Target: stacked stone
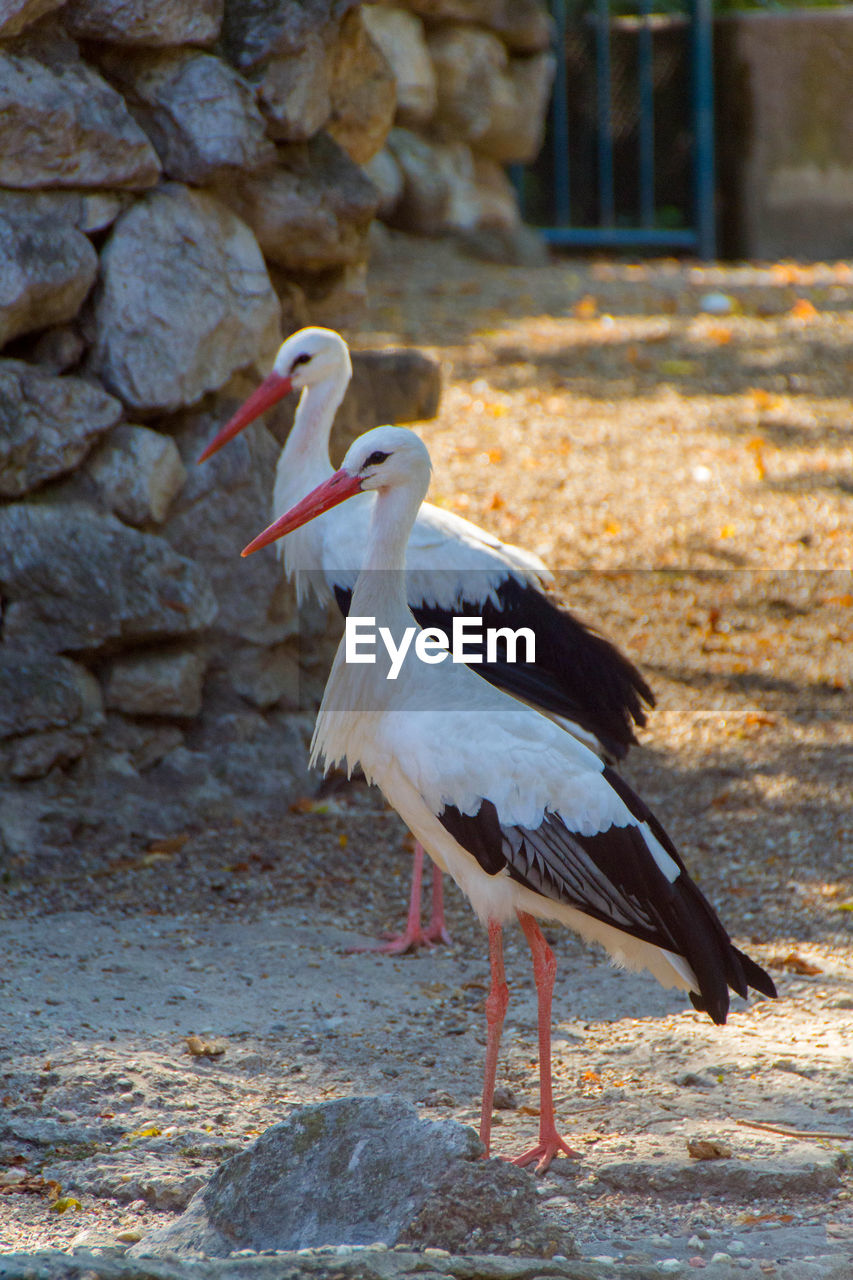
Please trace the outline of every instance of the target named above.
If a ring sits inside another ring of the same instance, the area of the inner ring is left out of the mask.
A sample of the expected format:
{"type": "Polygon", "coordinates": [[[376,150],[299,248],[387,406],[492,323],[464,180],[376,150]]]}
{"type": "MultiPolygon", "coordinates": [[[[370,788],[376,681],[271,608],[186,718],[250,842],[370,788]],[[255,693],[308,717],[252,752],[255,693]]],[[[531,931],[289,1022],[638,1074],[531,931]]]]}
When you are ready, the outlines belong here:
{"type": "MultiPolygon", "coordinates": [[[[263,427],[249,433],[203,469],[194,465],[200,449],[267,368],[283,332],[322,315],[323,299],[360,288],[378,195],[361,168],[384,144],[396,109],[394,77],[351,0],[0,0],[0,782],[0,849],[30,848],[43,837],[45,814],[69,814],[90,786],[108,823],[131,811],[142,830],[173,825],[199,798],[226,805],[261,782],[285,802],[304,766],[293,605],[273,556],[241,562],[236,552],[267,518],[277,443],[263,427]],[[137,789],[153,800],[146,820],[131,800],[137,789]],[[162,787],[137,788],[143,775],[161,777],[162,787]]],[[[436,377],[416,368],[410,418],[435,412],[436,377]]]]}
{"type": "Polygon", "coordinates": [[[518,207],[504,166],[531,161],[540,150],[555,63],[550,49],[551,23],[543,0],[397,0],[397,4],[369,4],[363,10],[366,28],[391,65],[397,85],[396,122],[385,146],[365,167],[381,193],[380,216],[391,225],[418,233],[494,233],[509,246],[521,231],[518,207]]]}

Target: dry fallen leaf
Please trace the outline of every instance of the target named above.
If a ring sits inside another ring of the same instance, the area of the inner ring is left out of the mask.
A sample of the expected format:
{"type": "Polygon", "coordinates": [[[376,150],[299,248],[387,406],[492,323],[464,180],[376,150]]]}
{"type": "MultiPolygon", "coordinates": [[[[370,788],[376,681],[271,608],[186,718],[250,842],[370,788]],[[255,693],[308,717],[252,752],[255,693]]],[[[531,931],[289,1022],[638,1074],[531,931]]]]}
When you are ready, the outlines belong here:
{"type": "Polygon", "coordinates": [[[688,377],[696,373],[699,367],[696,361],[685,359],[673,358],[658,362],[658,372],[665,377],[688,377]]]}
{"type": "Polygon", "coordinates": [[[770,967],[781,969],[803,976],[814,976],[822,973],[823,969],[793,951],[785,955],[772,957],[768,962],[770,967]]]}
{"type": "Polygon", "coordinates": [[[319,801],[312,797],[302,797],[293,802],[289,807],[290,812],[300,814],[317,814],[322,815],[329,812],[329,804],[323,801],[319,801]]]}
{"type": "Polygon", "coordinates": [[[764,461],[763,452],[767,442],[761,437],[756,437],[748,441],[746,448],[752,453],[757,472],[760,479],[766,478],[766,469],[764,461]]]}
{"type": "Polygon", "coordinates": [[[731,341],[733,334],[731,327],[727,325],[717,324],[712,324],[707,327],[705,332],[708,339],[716,345],[726,345],[731,341]]]}
{"type": "Polygon", "coordinates": [[[67,1210],[72,1209],[80,1210],[82,1207],[80,1201],[71,1195],[59,1197],[53,1201],[49,1207],[50,1211],[56,1213],[63,1213],[67,1210]]]}
{"type": "Polygon", "coordinates": [[[789,313],[792,318],[806,322],[814,320],[819,314],[818,310],[808,299],[800,298],[793,305],[789,313]]]}
{"type": "Polygon", "coordinates": [[[161,1129],[155,1125],[149,1125],[141,1128],[132,1132],[128,1136],[128,1141],[132,1142],[138,1140],[150,1137],[156,1137],[161,1135],[161,1129]]]}
{"type": "Polygon", "coordinates": [[[778,723],[776,717],[763,712],[748,712],[745,717],[744,725],[751,726],[774,726],[778,723]]]}
{"type": "Polygon", "coordinates": [[[596,316],[598,309],[597,299],[591,295],[586,295],[573,304],[572,311],[575,317],[583,319],[589,319],[596,316]]]}
{"type": "Polygon", "coordinates": [[[182,833],[172,836],[152,839],[145,852],[150,855],[161,855],[170,856],[180,851],[190,839],[189,833],[182,833]]]}
{"type": "Polygon", "coordinates": [[[215,1058],[224,1055],[227,1045],[221,1040],[208,1041],[195,1034],[191,1034],[184,1039],[190,1054],[195,1057],[215,1058]]]}
{"type": "Polygon", "coordinates": [[[688,1154],[691,1158],[703,1161],[732,1158],[732,1148],[724,1141],[717,1139],[695,1139],[687,1139],[688,1154]]]}

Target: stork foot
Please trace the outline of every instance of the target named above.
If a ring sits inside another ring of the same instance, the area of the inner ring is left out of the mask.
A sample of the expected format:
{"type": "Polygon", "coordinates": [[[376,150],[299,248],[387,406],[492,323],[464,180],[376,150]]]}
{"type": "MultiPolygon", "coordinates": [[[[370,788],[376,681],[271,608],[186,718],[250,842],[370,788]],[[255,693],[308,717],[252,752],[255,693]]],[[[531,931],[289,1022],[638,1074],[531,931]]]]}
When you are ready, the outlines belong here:
{"type": "Polygon", "coordinates": [[[433,939],[418,926],[416,929],[407,928],[403,933],[388,935],[385,941],[356,945],[346,948],[349,953],[369,953],[387,955],[398,955],[416,951],[421,948],[431,948],[435,944],[433,939]]]}
{"type": "Polygon", "coordinates": [[[427,928],[423,931],[423,941],[425,945],[451,945],[452,941],[443,919],[438,921],[431,921],[427,928]]]}
{"type": "Polygon", "coordinates": [[[543,1140],[521,1155],[511,1160],[514,1165],[524,1167],[536,1162],[535,1173],[541,1174],[546,1172],[557,1155],[561,1153],[571,1159],[582,1159],[582,1154],[569,1146],[555,1131],[553,1135],[543,1140]]]}

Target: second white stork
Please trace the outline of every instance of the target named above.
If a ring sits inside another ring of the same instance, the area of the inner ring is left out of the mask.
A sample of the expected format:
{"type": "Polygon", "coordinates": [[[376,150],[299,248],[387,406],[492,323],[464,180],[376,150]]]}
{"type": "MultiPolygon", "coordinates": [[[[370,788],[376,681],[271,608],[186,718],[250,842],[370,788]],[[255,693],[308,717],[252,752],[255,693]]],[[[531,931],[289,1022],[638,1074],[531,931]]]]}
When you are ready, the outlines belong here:
{"type": "Polygon", "coordinates": [[[558,1133],[552,1100],[550,1034],[555,961],[536,918],[556,921],[603,945],[618,964],[650,970],[664,986],[686,989],[694,1005],[720,1024],[727,1019],[730,988],[745,998],[750,987],[770,997],[777,994],[770,976],[732,943],[715,912],[690,877],[676,849],[656,817],[623,780],[593,752],[535,710],[480,679],[466,665],[418,661],[417,624],[408,604],[404,574],[407,540],[430,479],[429,455],[417,436],[402,428],[382,427],[365,434],[350,447],[341,468],[247,546],[244,556],[295,530],[360,492],[377,492],[363,566],[355,586],[351,609],[387,628],[398,649],[408,635],[410,658],[392,680],[390,660],[377,648],[376,664],[348,664],[344,643],[337,652],[316,723],[311,760],[363,768],[439,866],[451,874],[488,928],[492,981],[486,1004],[488,1034],[480,1135],[488,1151],[499,1040],[508,998],[501,948],[501,926],[516,915],[532,949],[539,1010],[540,1110],[538,1142],[515,1160],[545,1170],[559,1151],[575,1156],[558,1133]]]}
{"type": "MultiPolygon", "coordinates": [[[[634,726],[646,724],[644,704],[653,705],[654,697],[641,673],[613,644],[589,628],[545,594],[552,577],[539,556],[500,540],[470,522],[426,502],[417,514],[406,548],[407,601],[420,626],[451,630],[453,617],[481,618],[483,628],[530,628],[536,636],[535,661],[512,663],[504,646],[498,648],[495,660],[476,666],[477,675],[557,718],[563,727],[611,759],[621,759],[635,740],[634,726]]],[[[291,336],[279,349],[272,372],[204,450],[199,460],[203,462],[292,390],[302,392],[294,422],[277,463],[272,515],[285,513],[302,495],[333,474],[328,444],[334,417],[353,373],[347,344],[334,330],[309,327],[291,336]]],[[[286,574],[294,580],[299,600],[311,592],[325,604],[334,599],[347,615],[368,535],[374,495],[366,491],[360,498],[283,537],[279,549],[286,574]]],[[[440,875],[434,875],[433,919],[426,933],[420,929],[420,886],[423,852],[418,845],[406,932],[377,950],[399,951],[421,942],[445,939],[440,875]]]]}

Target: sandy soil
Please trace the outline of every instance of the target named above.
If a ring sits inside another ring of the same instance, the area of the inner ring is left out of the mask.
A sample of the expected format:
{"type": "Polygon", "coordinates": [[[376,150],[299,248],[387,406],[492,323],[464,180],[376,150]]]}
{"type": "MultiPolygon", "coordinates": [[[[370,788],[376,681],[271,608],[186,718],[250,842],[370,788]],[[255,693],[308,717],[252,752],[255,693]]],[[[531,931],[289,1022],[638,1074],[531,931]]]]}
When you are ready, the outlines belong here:
{"type": "MultiPolygon", "coordinates": [[[[657,810],[737,941],[775,972],[781,999],[736,1006],[726,1028],[715,1027],[645,976],[620,974],[568,934],[551,933],[559,963],[554,1032],[558,1114],[582,1161],[559,1161],[539,1185],[544,1202],[590,1255],[679,1261],[697,1269],[719,1251],[766,1275],[780,1258],[853,1254],[850,1158],[853,1153],[853,728],[851,724],[853,613],[853,441],[845,392],[853,369],[853,271],[846,266],[750,268],[561,261],[542,269],[480,264],[446,246],[390,242],[376,258],[368,320],[349,336],[358,344],[420,343],[442,359],[446,390],[439,419],[422,427],[437,469],[432,498],[546,555],[571,606],[611,635],[643,666],[659,702],[624,771],[657,810]],[[727,1143],[732,1157],[701,1162],[687,1155],[688,1138],[727,1143]],[[725,316],[702,311],[713,293],[729,299],[725,316]]],[[[129,851],[80,846],[46,866],[38,851],[5,869],[0,914],[0,1248],[68,1247],[74,1239],[131,1241],[180,1210],[208,1171],[299,1102],[357,1092],[398,1091],[432,1114],[475,1120],[484,1040],[485,938],[454,889],[448,892],[453,947],[394,959],[347,953],[347,941],[400,923],[406,890],[405,832],[377,795],[356,784],[300,805],[285,822],[145,833],[129,851]],[[194,1032],[221,1054],[196,1057],[185,1041],[194,1032]]],[[[536,1129],[535,1000],[523,938],[507,940],[512,995],[500,1073],[508,1092],[494,1132],[498,1151],[516,1151],[536,1129]]]]}

